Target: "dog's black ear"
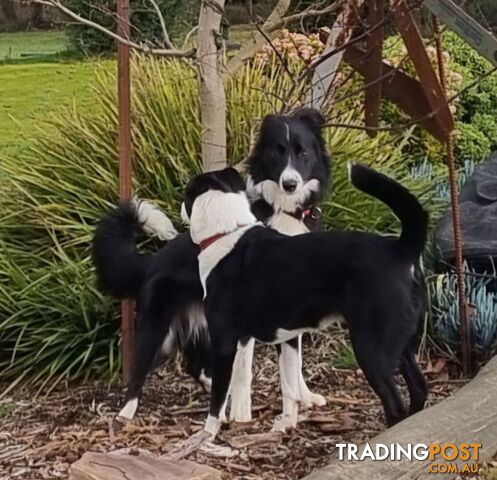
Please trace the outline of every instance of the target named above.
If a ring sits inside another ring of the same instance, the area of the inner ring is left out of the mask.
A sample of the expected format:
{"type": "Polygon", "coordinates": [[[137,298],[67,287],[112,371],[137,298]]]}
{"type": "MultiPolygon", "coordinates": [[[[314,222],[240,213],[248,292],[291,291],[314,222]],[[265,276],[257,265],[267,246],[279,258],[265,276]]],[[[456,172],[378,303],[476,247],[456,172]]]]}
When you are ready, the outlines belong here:
{"type": "Polygon", "coordinates": [[[234,168],[230,167],[222,170],[223,179],[233,192],[246,191],[246,186],[245,182],[239,172],[234,168]]]}
{"type": "Polygon", "coordinates": [[[260,129],[260,133],[263,134],[271,130],[274,126],[278,125],[281,120],[281,115],[273,114],[267,114],[263,119],[261,123],[260,129]]]}
{"type": "Polygon", "coordinates": [[[323,115],[317,110],[312,108],[301,108],[295,112],[293,116],[294,118],[303,122],[310,128],[315,131],[321,131],[325,123],[325,119],[323,115]]]}

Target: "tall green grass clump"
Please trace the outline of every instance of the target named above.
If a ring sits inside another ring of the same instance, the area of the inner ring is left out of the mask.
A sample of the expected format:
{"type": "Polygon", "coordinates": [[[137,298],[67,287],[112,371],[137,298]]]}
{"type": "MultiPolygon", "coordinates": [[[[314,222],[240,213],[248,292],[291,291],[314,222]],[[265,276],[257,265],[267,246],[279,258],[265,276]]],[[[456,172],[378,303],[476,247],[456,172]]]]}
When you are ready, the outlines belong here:
{"type": "MultiPolygon", "coordinates": [[[[3,381],[33,383],[41,387],[96,376],[114,379],[119,371],[119,322],[116,302],[100,294],[96,288],[90,253],[92,235],[96,223],[106,210],[116,205],[118,186],[117,121],[115,79],[107,70],[95,74],[93,108],[91,112],[66,110],[52,116],[32,134],[30,146],[20,157],[2,157],[0,164],[0,176],[3,180],[0,208],[0,376],[3,381]]],[[[183,62],[136,58],[133,65],[133,134],[134,188],[138,196],[153,199],[179,223],[179,206],[183,187],[191,176],[201,171],[200,144],[201,130],[196,69],[183,62]]],[[[323,215],[327,226],[395,232],[399,223],[387,209],[353,189],[347,181],[345,163],[350,160],[371,164],[403,181],[430,204],[429,181],[410,178],[408,165],[400,153],[406,138],[394,138],[384,133],[371,140],[360,130],[328,129],[325,138],[334,157],[332,193],[324,204],[323,215]]],[[[228,86],[228,156],[232,165],[246,158],[261,118],[280,109],[286,92],[294,91],[297,99],[306,85],[295,85],[273,59],[263,63],[249,64],[228,86]]],[[[359,99],[356,107],[340,113],[339,106],[333,108],[333,117],[347,123],[362,122],[359,99]]]]}

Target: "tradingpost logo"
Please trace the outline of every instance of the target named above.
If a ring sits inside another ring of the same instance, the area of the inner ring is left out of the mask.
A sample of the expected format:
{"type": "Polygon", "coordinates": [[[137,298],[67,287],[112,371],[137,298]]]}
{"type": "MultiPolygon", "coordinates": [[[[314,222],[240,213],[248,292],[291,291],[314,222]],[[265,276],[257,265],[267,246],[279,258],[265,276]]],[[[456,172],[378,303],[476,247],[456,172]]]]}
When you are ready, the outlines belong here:
{"type": "Polygon", "coordinates": [[[407,444],[403,445],[398,443],[386,444],[376,444],[372,445],[368,443],[361,447],[350,443],[335,444],[338,449],[340,461],[363,461],[367,460],[378,461],[399,461],[403,460],[429,462],[427,469],[428,473],[445,474],[476,474],[479,470],[479,458],[481,443],[456,443],[407,444]]]}

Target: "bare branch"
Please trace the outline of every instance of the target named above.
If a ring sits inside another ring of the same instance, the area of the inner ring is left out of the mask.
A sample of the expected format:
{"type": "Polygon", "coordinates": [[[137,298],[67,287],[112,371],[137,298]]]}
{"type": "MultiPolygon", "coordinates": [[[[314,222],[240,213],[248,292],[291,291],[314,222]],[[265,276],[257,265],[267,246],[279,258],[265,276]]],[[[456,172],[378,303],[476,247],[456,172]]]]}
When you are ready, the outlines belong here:
{"type": "Polygon", "coordinates": [[[188,51],[178,50],[173,48],[169,49],[152,48],[145,45],[141,45],[128,39],[122,37],[99,24],[83,17],[77,14],[65,6],[58,0],[31,0],[30,3],[39,4],[49,6],[56,8],[63,13],[77,22],[86,25],[99,31],[119,42],[128,46],[133,49],[143,53],[166,57],[192,57],[195,53],[195,48],[188,51]]]}
{"type": "Polygon", "coordinates": [[[159,19],[159,21],[161,26],[164,44],[167,48],[171,49],[175,48],[169,36],[166,26],[165,21],[159,6],[156,1],[157,0],[149,0],[149,1],[152,5],[159,19]]]}
{"type": "Polygon", "coordinates": [[[342,2],[338,1],[329,6],[322,9],[318,9],[310,8],[306,9],[301,12],[291,15],[282,18],[279,22],[275,23],[270,27],[270,31],[274,31],[287,25],[294,22],[301,21],[308,18],[322,16],[336,11],[342,2]]]}
{"type": "Polygon", "coordinates": [[[189,31],[185,37],[182,48],[184,50],[186,50],[188,43],[192,35],[197,32],[198,28],[199,28],[198,25],[196,25],[189,31]]]}
{"type": "Polygon", "coordinates": [[[255,26],[252,40],[244,44],[238,53],[227,62],[225,76],[232,76],[263,47],[266,42],[270,42],[276,35],[276,31],[290,23],[301,21],[307,18],[325,15],[337,10],[342,2],[337,0],[331,5],[320,9],[310,8],[296,14],[284,16],[290,6],[290,1],[286,0],[279,0],[272,12],[262,26],[258,25],[254,18],[251,17],[255,26]]]}
{"type": "MultiPolygon", "coordinates": [[[[228,61],[225,68],[226,70],[224,75],[225,79],[233,75],[262,48],[266,41],[266,38],[259,32],[254,32],[253,38],[245,43],[237,54],[228,61]]],[[[278,2],[264,24],[260,28],[268,34],[275,31],[274,25],[279,23],[284,16],[290,6],[291,0],[279,0],[278,2]]]]}

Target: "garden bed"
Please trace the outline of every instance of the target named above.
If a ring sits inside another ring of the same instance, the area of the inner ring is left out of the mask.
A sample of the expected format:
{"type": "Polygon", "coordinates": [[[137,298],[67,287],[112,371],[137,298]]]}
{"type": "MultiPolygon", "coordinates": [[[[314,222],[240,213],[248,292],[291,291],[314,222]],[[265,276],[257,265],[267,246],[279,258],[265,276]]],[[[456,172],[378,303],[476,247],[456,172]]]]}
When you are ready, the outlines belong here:
{"type": "MultiPolygon", "coordinates": [[[[166,454],[174,445],[202,427],[205,419],[208,396],[189,378],[173,365],[169,365],[153,375],[146,384],[141,407],[135,420],[121,428],[113,420],[123,398],[121,388],[108,388],[103,382],[96,382],[68,389],[59,389],[44,397],[33,398],[33,392],[19,391],[8,400],[2,400],[0,406],[0,479],[42,479],[67,478],[68,467],[87,451],[104,452],[126,448],[134,450],[143,449],[158,455],[166,454]]],[[[211,465],[221,471],[225,479],[295,479],[329,463],[338,442],[363,442],[384,429],[383,414],[380,403],[370,390],[362,374],[356,367],[339,369],[330,366],[330,354],[327,348],[313,348],[306,346],[306,378],[311,389],[325,395],[329,401],[325,407],[309,413],[308,418],[300,423],[298,429],[275,443],[259,444],[240,449],[240,453],[232,458],[220,458],[197,453],[190,459],[211,465]]],[[[257,346],[256,373],[254,383],[254,420],[251,424],[231,425],[220,433],[219,441],[228,445],[233,437],[249,433],[263,433],[269,431],[275,416],[280,412],[281,402],[274,348],[257,346]]],[[[430,403],[435,403],[448,396],[460,386],[461,382],[450,376],[445,360],[433,359],[423,365],[430,383],[430,403]]]]}

